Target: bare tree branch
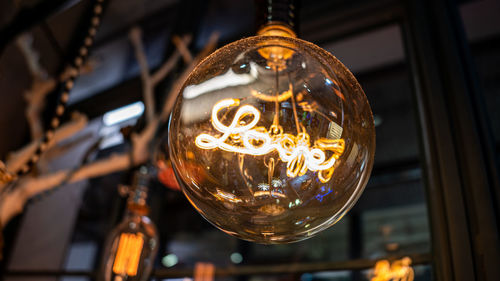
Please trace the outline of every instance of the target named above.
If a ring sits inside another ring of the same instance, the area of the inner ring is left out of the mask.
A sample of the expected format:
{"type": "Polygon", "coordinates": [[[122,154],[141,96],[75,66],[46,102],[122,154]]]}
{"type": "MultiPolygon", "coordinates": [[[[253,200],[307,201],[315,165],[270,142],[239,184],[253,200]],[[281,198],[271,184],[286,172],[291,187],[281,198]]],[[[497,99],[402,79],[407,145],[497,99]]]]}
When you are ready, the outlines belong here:
{"type": "Polygon", "coordinates": [[[182,56],[184,61],[186,64],[190,64],[192,62],[193,58],[193,57],[187,47],[187,44],[184,44],[184,43],[180,37],[176,35],[174,35],[172,41],[182,56]]]}
{"type": "Polygon", "coordinates": [[[156,73],[150,75],[150,70],[142,41],[141,30],[139,27],[135,27],[130,30],[129,37],[135,51],[135,55],[140,67],[142,84],[143,86],[143,94],[146,110],[146,118],[147,122],[151,122],[155,115],[155,108],[154,87],[173,69],[181,54],[186,61],[186,59],[192,61],[192,56],[187,48],[187,46],[191,40],[191,36],[184,36],[181,40],[178,36],[174,36],[173,41],[177,48],[173,55],[162,65],[156,73]]]}
{"type": "MultiPolygon", "coordinates": [[[[24,57],[29,70],[33,78],[33,81],[29,90],[28,89],[24,95],[27,102],[25,113],[29,126],[32,139],[33,140],[39,139],[43,134],[44,130],[41,115],[45,105],[45,99],[47,95],[56,88],[58,80],[53,78],[49,78],[46,71],[39,61],[39,55],[33,45],[33,38],[31,34],[25,33],[18,38],[16,42],[24,57]]],[[[67,67],[59,79],[64,80],[69,77],[71,72],[78,71],[71,67],[67,67]]]]}
{"type": "MultiPolygon", "coordinates": [[[[64,124],[60,127],[54,132],[54,136],[46,149],[48,149],[62,140],[66,139],[70,137],[81,130],[86,127],[88,121],[86,116],[78,113],[74,113],[71,121],[64,124]]],[[[33,141],[24,147],[17,151],[13,152],[9,154],[8,159],[5,165],[8,170],[15,173],[25,164],[34,153],[37,148],[43,139],[41,137],[38,139],[33,141]]]]}
{"type": "Polygon", "coordinates": [[[129,34],[129,38],[133,46],[135,51],[135,55],[140,67],[141,78],[143,86],[143,96],[145,104],[146,110],[146,119],[148,123],[154,118],[155,112],[154,90],[151,82],[148,63],[141,37],[142,37],[142,33],[139,27],[135,27],[130,30],[129,34]]]}
{"type": "MultiPolygon", "coordinates": [[[[216,48],[218,35],[213,33],[207,45],[191,62],[174,84],[159,116],[152,115],[145,129],[139,134],[132,135],[132,152],[113,155],[105,159],[96,161],[73,170],[63,170],[40,176],[35,178],[27,176],[21,178],[13,191],[0,194],[0,223],[4,225],[14,216],[21,212],[28,199],[39,193],[53,188],[66,182],[70,183],[107,174],[114,172],[128,169],[133,166],[146,162],[150,157],[149,145],[157,129],[160,122],[164,122],[170,111],[178,93],[188,75],[202,59],[216,48]]],[[[190,35],[176,41],[177,50],[159,69],[154,75],[150,75],[140,40],[140,32],[132,30],[130,36],[133,43],[136,47],[136,53],[138,60],[142,60],[141,65],[141,77],[150,82],[144,83],[149,87],[148,94],[152,93],[155,84],[162,80],[171,71],[183,52],[189,52],[186,46],[191,40],[190,35]],[[179,50],[184,48],[184,51],[179,50]]],[[[37,147],[40,140],[36,140],[11,156],[7,162],[6,167],[11,171],[16,171],[27,161],[37,147]]],[[[87,121],[85,117],[80,115],[69,123],[62,126],[55,132],[54,139],[49,146],[76,133],[86,126],[87,121]]],[[[184,54],[184,58],[189,60],[190,55],[184,54]]],[[[150,101],[154,105],[154,100],[150,101]]]]}
{"type": "Polygon", "coordinates": [[[43,80],[47,79],[47,74],[45,70],[41,65],[39,61],[39,56],[38,52],[34,49],[33,45],[33,36],[29,33],[25,33],[18,37],[16,41],[17,46],[19,47],[22,53],[25,58],[28,68],[34,80],[43,80]]]}
{"type": "Polygon", "coordinates": [[[25,98],[27,102],[27,105],[25,113],[29,126],[32,139],[36,139],[42,136],[43,132],[43,127],[40,115],[45,105],[44,101],[47,94],[54,89],[56,85],[56,81],[52,79],[48,79],[46,71],[41,65],[39,61],[39,55],[33,46],[33,38],[31,34],[25,33],[18,37],[16,43],[24,57],[33,80],[31,87],[25,94],[25,98]]]}
{"type": "MultiPolygon", "coordinates": [[[[179,59],[181,55],[180,56],[180,52],[177,48],[172,55],[151,77],[153,85],[156,85],[168,75],[172,70],[179,59]]],[[[187,47],[190,43],[192,39],[192,35],[186,35],[175,45],[184,46],[187,50],[187,47]]]]}
{"type": "Polygon", "coordinates": [[[53,188],[65,182],[71,183],[128,169],[133,166],[143,163],[149,159],[148,145],[155,133],[159,121],[156,117],[141,133],[132,136],[132,158],[129,153],[111,155],[110,157],[82,166],[75,171],[68,169],[37,177],[23,177],[13,191],[0,198],[0,222],[4,225],[13,217],[21,212],[28,199],[39,193],[53,188]]]}
{"type": "Polygon", "coordinates": [[[25,98],[27,102],[25,113],[29,126],[32,139],[36,139],[40,138],[43,134],[44,129],[42,123],[40,116],[45,106],[45,99],[46,95],[54,89],[56,85],[56,81],[53,79],[46,80],[34,80],[31,87],[25,94],[25,98]]]}
{"type": "Polygon", "coordinates": [[[167,97],[167,99],[163,107],[162,111],[160,115],[160,119],[163,123],[167,120],[172,108],[183,85],[185,81],[196,66],[200,61],[211,53],[216,48],[219,36],[218,32],[211,33],[211,35],[207,44],[203,49],[192,61],[186,68],[181,75],[175,82],[172,87],[167,97]]]}

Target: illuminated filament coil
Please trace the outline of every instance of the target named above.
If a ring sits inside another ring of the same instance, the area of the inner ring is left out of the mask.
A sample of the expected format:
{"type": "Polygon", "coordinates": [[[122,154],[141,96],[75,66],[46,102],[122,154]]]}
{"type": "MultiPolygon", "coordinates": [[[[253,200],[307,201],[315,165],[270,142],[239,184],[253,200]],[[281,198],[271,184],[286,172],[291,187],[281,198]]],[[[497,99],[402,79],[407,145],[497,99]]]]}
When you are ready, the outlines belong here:
{"type": "Polygon", "coordinates": [[[113,272],[118,275],[136,276],[143,247],[144,241],[142,237],[138,234],[127,233],[123,233],[120,235],[118,249],[116,255],[113,266],[113,272]]]}
{"type": "Polygon", "coordinates": [[[218,113],[223,109],[240,105],[240,101],[236,99],[224,99],[215,104],[212,110],[211,122],[215,129],[223,134],[219,137],[214,136],[207,134],[201,134],[196,137],[195,142],[196,146],[202,149],[214,149],[218,148],[225,151],[257,156],[265,155],[274,151],[278,153],[281,161],[287,163],[287,176],[291,177],[302,176],[308,171],[318,171],[318,177],[321,182],[325,183],[329,181],[333,174],[335,161],[343,154],[345,147],[345,143],[343,139],[333,139],[321,138],[315,141],[313,146],[310,145],[310,135],[303,130],[296,135],[284,133],[282,127],[278,125],[272,125],[269,130],[256,124],[260,121],[260,112],[254,107],[250,105],[244,105],[239,107],[229,127],[221,123],[218,117],[218,113]],[[327,160],[325,151],[330,151],[332,154],[327,160]],[[252,119],[248,122],[242,121],[249,118],[252,119]]]}

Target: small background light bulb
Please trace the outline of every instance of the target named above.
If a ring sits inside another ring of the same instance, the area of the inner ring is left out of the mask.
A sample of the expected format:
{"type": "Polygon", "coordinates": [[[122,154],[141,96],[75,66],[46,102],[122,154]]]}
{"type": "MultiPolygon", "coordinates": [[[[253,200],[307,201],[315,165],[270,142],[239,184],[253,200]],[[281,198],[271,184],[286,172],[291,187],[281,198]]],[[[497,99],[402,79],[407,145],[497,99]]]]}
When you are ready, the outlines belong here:
{"type": "Polygon", "coordinates": [[[109,235],[104,248],[104,254],[103,261],[98,280],[111,281],[120,281],[124,280],[133,281],[144,281],[149,279],[155,257],[158,250],[158,237],[156,227],[147,215],[149,210],[146,204],[147,192],[147,182],[148,178],[147,169],[144,168],[136,173],[135,182],[130,192],[125,216],[123,220],[109,235]]]}

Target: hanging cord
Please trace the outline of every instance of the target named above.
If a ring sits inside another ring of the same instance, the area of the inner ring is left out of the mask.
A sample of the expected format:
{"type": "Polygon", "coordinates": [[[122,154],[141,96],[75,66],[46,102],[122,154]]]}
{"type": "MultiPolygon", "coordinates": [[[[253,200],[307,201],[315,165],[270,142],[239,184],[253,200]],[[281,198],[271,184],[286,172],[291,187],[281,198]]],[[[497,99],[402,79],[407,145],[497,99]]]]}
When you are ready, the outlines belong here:
{"type": "Polygon", "coordinates": [[[75,80],[78,76],[83,65],[88,56],[88,50],[93,44],[97,29],[100,24],[106,0],[95,0],[92,6],[92,12],[88,26],[87,33],[82,42],[75,57],[69,64],[69,77],[60,82],[58,97],[58,102],[53,116],[50,123],[50,128],[46,130],[44,135],[36,150],[29,160],[17,171],[15,172],[8,171],[4,165],[0,166],[0,182],[8,183],[30,172],[34,166],[40,159],[41,156],[47,149],[54,136],[55,131],[60,125],[61,118],[66,110],[69,94],[74,85],[75,80]]]}

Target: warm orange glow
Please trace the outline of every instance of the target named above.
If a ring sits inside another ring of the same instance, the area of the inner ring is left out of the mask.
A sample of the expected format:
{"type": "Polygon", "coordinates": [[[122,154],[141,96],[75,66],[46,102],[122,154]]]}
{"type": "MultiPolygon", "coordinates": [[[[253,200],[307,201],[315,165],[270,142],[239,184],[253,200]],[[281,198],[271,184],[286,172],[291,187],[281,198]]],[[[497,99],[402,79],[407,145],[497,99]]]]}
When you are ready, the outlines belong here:
{"type": "Polygon", "coordinates": [[[283,132],[283,128],[279,125],[275,124],[269,130],[256,124],[260,121],[260,112],[254,107],[250,105],[244,105],[239,107],[230,125],[226,126],[219,120],[218,115],[221,110],[240,105],[240,101],[236,99],[223,99],[213,106],[211,122],[214,128],[224,134],[218,137],[207,134],[201,134],[196,137],[195,142],[196,146],[202,149],[213,149],[218,148],[225,151],[256,156],[264,155],[276,151],[283,162],[287,163],[287,176],[291,177],[302,176],[309,170],[314,171],[318,171],[318,177],[322,183],[328,182],[332,177],[336,160],[341,156],[345,148],[345,143],[343,139],[333,139],[321,138],[315,141],[311,148],[310,137],[303,127],[298,128],[298,134],[294,135],[283,132]],[[331,151],[331,156],[327,159],[326,151],[331,151]]]}
{"type": "Polygon", "coordinates": [[[194,273],[194,281],[213,281],[214,279],[215,268],[214,264],[210,263],[206,263],[198,262],[195,264],[194,273]]]}
{"type": "Polygon", "coordinates": [[[295,38],[296,36],[295,32],[289,27],[282,24],[278,22],[276,22],[265,25],[258,30],[257,35],[262,36],[277,36],[290,37],[295,38]]]}
{"type": "Polygon", "coordinates": [[[238,203],[242,202],[242,200],[233,194],[226,192],[223,191],[219,189],[217,189],[217,193],[213,194],[216,198],[220,200],[227,201],[234,203],[238,203]]]}
{"type": "Polygon", "coordinates": [[[120,237],[118,248],[114,262],[113,267],[113,271],[115,274],[133,276],[137,275],[137,272],[142,251],[144,241],[140,234],[122,233],[120,237]]]}
{"type": "Polygon", "coordinates": [[[293,95],[292,89],[288,89],[290,90],[284,92],[277,96],[269,95],[264,94],[259,92],[255,90],[251,90],[251,94],[255,97],[261,100],[267,101],[269,102],[273,101],[274,102],[281,102],[291,98],[292,93],[293,95]]]}
{"type": "Polygon", "coordinates": [[[408,256],[403,258],[395,261],[391,264],[386,260],[381,260],[376,263],[371,281],[413,281],[414,277],[414,272],[411,266],[411,260],[408,256]]]}

